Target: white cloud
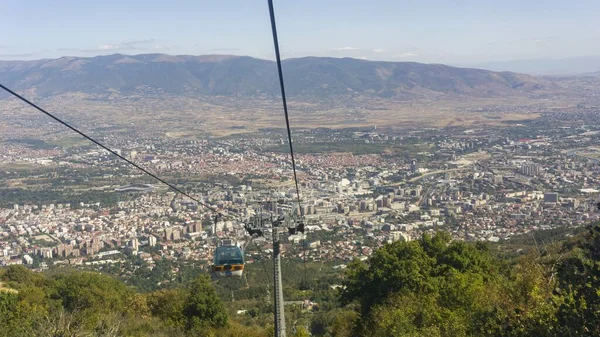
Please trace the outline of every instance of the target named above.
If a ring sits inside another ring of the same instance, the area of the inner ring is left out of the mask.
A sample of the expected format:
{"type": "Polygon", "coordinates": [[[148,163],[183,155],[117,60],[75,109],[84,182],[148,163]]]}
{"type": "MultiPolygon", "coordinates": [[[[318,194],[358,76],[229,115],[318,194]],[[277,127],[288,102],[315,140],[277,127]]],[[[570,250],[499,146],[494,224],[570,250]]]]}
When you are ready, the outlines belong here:
{"type": "Polygon", "coordinates": [[[0,58],[22,58],[31,57],[35,55],[35,53],[16,53],[14,54],[0,54],[0,58]]]}
{"type": "Polygon", "coordinates": [[[551,36],[547,37],[535,37],[531,39],[536,43],[552,43],[560,38],[556,36],[551,36]]]}
{"type": "Polygon", "coordinates": [[[100,45],[95,48],[90,49],[86,49],[80,50],[83,52],[95,53],[99,52],[114,51],[137,51],[160,50],[167,50],[173,48],[168,45],[162,45],[155,43],[155,39],[147,39],[145,40],[138,40],[128,41],[120,43],[114,44],[106,44],[100,45]]]}
{"type": "Polygon", "coordinates": [[[109,44],[105,44],[107,45],[101,45],[96,48],[99,50],[115,50],[123,48],[119,45],[109,44]]]}
{"type": "MultiPolygon", "coordinates": [[[[239,48],[211,48],[213,49],[209,49],[206,51],[213,52],[238,52],[242,50],[239,48]]],[[[196,44],[193,46],[197,47],[201,47],[201,45],[200,44],[196,44]]]]}
{"type": "Polygon", "coordinates": [[[373,52],[378,53],[382,53],[386,51],[383,49],[373,49],[373,52]]]}
{"type": "Polygon", "coordinates": [[[529,45],[532,43],[540,44],[543,43],[548,44],[552,44],[560,41],[562,37],[556,36],[537,36],[532,37],[526,37],[520,38],[513,40],[507,42],[507,44],[515,45],[529,45]]]}
{"type": "Polygon", "coordinates": [[[130,47],[135,47],[133,46],[141,45],[150,44],[155,42],[155,39],[146,39],[144,40],[135,40],[122,43],[122,45],[130,47]]]}
{"type": "Polygon", "coordinates": [[[171,46],[167,45],[162,45],[156,44],[152,46],[152,49],[157,50],[166,50],[171,49],[171,46]]]}
{"type": "Polygon", "coordinates": [[[347,47],[343,47],[335,49],[335,50],[340,51],[355,51],[359,49],[357,48],[351,47],[345,46],[347,47]]]}
{"type": "Polygon", "coordinates": [[[418,54],[414,53],[407,52],[407,53],[400,54],[392,56],[394,57],[392,58],[405,58],[414,56],[418,56],[418,54]]]}

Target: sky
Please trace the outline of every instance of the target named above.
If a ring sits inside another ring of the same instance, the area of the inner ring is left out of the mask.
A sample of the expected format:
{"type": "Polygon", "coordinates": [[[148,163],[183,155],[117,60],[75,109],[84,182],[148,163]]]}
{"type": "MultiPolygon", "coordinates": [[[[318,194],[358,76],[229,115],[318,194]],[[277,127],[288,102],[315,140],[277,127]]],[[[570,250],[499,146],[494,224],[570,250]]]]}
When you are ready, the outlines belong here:
{"type": "MultiPolygon", "coordinates": [[[[274,0],[281,51],[283,58],[311,56],[350,57],[375,60],[412,61],[431,63],[464,64],[518,59],[559,58],[600,55],[600,0],[594,0],[352,0],[274,0]]],[[[26,60],[67,56],[91,56],[117,53],[130,54],[157,53],[180,54],[223,54],[246,55],[267,59],[274,59],[267,0],[192,0],[188,1],[140,0],[0,0],[0,60],[26,60]]]]}

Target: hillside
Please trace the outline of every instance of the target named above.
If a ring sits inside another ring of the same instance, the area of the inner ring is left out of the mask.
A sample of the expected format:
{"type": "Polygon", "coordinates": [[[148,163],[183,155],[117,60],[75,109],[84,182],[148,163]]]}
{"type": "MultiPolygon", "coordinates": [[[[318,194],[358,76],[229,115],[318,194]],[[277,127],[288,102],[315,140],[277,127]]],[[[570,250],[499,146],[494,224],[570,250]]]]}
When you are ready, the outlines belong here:
{"type": "MultiPolygon", "coordinates": [[[[30,90],[41,96],[78,92],[95,95],[141,93],[147,95],[162,93],[181,95],[238,95],[251,96],[259,94],[279,95],[275,62],[241,56],[213,55],[198,56],[154,54],[132,55],[115,54],[88,58],[67,57],[51,60],[23,61],[0,61],[0,78],[4,84],[18,90],[30,90]]],[[[322,97],[327,95],[358,94],[405,99],[410,98],[446,96],[497,97],[534,94],[550,90],[554,87],[548,80],[510,72],[495,72],[477,69],[459,68],[436,64],[425,64],[410,62],[381,62],[344,58],[329,58],[308,57],[285,60],[283,66],[289,96],[322,97]]]]}
{"type": "MultiPolygon", "coordinates": [[[[386,244],[365,261],[357,260],[349,262],[342,281],[335,272],[323,272],[321,263],[311,267],[307,281],[308,290],[301,290],[303,270],[299,265],[284,263],[284,295],[291,303],[285,307],[290,336],[355,336],[372,337],[391,336],[488,337],[579,336],[599,336],[600,329],[597,323],[600,310],[600,294],[596,291],[600,285],[600,226],[591,226],[571,237],[569,231],[538,233],[552,242],[538,242],[512,257],[497,258],[492,252],[495,248],[482,242],[472,243],[451,240],[448,234],[441,232],[411,241],[386,244]],[[310,311],[294,306],[293,301],[304,298],[317,303],[310,311]]],[[[213,281],[197,268],[183,270],[176,267],[176,262],[163,259],[146,275],[144,261],[134,264],[140,268],[132,275],[111,275],[55,267],[43,273],[36,273],[16,265],[0,268],[0,282],[16,291],[0,291],[0,337],[61,336],[141,336],[154,337],[171,336],[260,337],[273,336],[272,313],[268,290],[270,271],[263,263],[249,264],[248,283],[227,280],[213,281]],[[142,287],[149,275],[153,289],[142,287]],[[182,282],[164,282],[159,288],[155,278],[182,282]],[[144,283],[131,282],[136,278],[144,283]]]]}

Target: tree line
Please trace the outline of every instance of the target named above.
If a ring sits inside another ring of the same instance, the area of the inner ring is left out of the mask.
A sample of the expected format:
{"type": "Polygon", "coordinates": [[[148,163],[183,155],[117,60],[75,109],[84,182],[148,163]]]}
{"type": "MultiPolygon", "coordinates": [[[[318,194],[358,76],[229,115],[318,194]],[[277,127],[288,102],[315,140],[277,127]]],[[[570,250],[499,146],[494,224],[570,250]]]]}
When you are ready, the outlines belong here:
{"type": "MultiPolygon", "coordinates": [[[[343,275],[337,275],[325,264],[308,264],[305,272],[301,264],[285,263],[284,291],[288,300],[309,299],[318,304],[309,312],[296,306],[286,306],[289,335],[298,336],[419,336],[459,337],[480,336],[600,336],[600,226],[592,226],[582,233],[551,244],[530,246],[529,252],[521,255],[499,254],[488,244],[453,241],[448,234],[440,232],[411,241],[386,244],[365,261],[352,261],[343,275]]],[[[140,268],[137,281],[127,283],[106,274],[59,269],[36,273],[20,265],[0,269],[0,336],[260,336],[273,336],[272,290],[270,286],[270,263],[259,261],[249,265],[246,280],[222,280],[215,282],[206,274],[188,269],[164,288],[152,285],[172,276],[173,265],[161,260],[152,271],[140,268]]],[[[518,247],[528,244],[523,240],[518,247]]]]}

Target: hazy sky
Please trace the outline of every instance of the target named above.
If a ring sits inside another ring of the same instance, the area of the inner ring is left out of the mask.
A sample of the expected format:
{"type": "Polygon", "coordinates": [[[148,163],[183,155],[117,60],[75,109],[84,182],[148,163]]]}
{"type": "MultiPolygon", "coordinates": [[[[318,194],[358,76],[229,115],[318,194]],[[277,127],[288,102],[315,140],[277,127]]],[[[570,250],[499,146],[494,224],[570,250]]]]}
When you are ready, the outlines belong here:
{"type": "MultiPolygon", "coordinates": [[[[384,0],[274,0],[283,57],[319,56],[350,57],[383,60],[434,62],[457,64],[500,60],[600,55],[600,0],[384,0]]],[[[267,0],[214,0],[210,1],[118,0],[0,0],[0,60],[50,58],[68,55],[83,56],[118,53],[135,54],[156,52],[174,54],[236,54],[273,59],[273,51],[267,5],[267,0]]]]}

